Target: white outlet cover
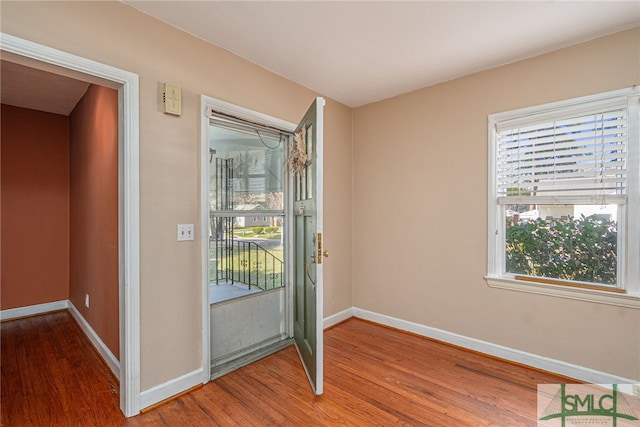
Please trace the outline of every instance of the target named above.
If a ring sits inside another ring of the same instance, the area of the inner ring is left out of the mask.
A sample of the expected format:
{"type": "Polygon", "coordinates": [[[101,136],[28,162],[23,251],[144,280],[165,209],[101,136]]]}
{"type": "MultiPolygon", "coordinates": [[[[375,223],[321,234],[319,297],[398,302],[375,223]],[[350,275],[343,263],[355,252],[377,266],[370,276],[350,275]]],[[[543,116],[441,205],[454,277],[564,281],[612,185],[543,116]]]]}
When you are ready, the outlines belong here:
{"type": "Polygon", "coordinates": [[[177,241],[190,241],[194,240],[194,224],[178,224],[177,227],[177,241]]]}

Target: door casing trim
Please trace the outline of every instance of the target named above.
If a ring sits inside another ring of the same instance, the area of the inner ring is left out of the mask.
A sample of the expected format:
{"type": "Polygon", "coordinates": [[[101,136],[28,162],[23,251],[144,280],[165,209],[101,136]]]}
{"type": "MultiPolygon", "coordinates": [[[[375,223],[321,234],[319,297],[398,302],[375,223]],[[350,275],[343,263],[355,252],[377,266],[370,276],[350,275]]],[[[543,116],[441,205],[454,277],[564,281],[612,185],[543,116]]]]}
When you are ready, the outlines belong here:
{"type": "Polygon", "coordinates": [[[126,417],[137,415],[140,411],[140,311],[139,280],[140,276],[139,233],[139,75],[130,72],[39,44],[8,34],[0,33],[0,49],[3,53],[3,59],[24,64],[34,68],[41,69],[92,83],[98,83],[118,90],[119,112],[119,158],[118,165],[119,187],[118,192],[119,216],[119,283],[120,389],[120,408],[126,417]]]}
{"type": "MultiPolygon", "coordinates": [[[[210,381],[211,374],[210,357],[210,315],[209,292],[208,233],[209,223],[209,196],[208,192],[209,182],[208,162],[209,156],[209,113],[211,109],[253,123],[274,127],[292,133],[296,128],[296,124],[262,113],[205,95],[201,95],[201,113],[200,117],[201,123],[200,178],[200,210],[201,261],[202,305],[202,381],[204,385],[210,381]]],[[[288,182],[288,177],[285,177],[285,182],[288,182]]],[[[290,295],[285,298],[290,301],[290,295]]],[[[292,288],[287,285],[287,289],[292,288]]]]}

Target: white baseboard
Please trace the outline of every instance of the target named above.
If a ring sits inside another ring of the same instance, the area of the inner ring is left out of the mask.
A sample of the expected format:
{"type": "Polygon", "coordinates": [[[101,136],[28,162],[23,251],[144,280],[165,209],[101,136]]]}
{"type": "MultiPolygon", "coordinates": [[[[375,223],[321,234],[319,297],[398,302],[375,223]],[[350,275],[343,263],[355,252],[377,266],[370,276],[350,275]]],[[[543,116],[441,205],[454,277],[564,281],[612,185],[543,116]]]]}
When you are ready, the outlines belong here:
{"type": "Polygon", "coordinates": [[[141,392],[140,397],[140,409],[143,409],[163,401],[189,389],[202,384],[203,372],[202,368],[201,368],[163,383],[141,392]]]}
{"type": "Polygon", "coordinates": [[[323,329],[330,327],[350,318],[354,316],[353,311],[353,307],[352,307],[334,314],[323,319],[323,329]]]}
{"type": "Polygon", "coordinates": [[[119,361],[101,339],[73,304],[71,301],[68,301],[68,309],[70,313],[80,326],[83,331],[93,345],[106,363],[115,376],[119,379],[120,373],[120,366],[119,361]]]}
{"type": "Polygon", "coordinates": [[[412,322],[353,307],[353,316],[412,333],[479,352],[496,357],[572,378],[589,383],[602,384],[628,384],[640,382],[638,379],[633,380],[565,362],[495,344],[412,322]]]}
{"type": "Polygon", "coordinates": [[[6,320],[35,315],[42,314],[49,312],[67,309],[69,301],[66,300],[52,302],[46,303],[4,310],[0,311],[0,320],[6,320]]]}

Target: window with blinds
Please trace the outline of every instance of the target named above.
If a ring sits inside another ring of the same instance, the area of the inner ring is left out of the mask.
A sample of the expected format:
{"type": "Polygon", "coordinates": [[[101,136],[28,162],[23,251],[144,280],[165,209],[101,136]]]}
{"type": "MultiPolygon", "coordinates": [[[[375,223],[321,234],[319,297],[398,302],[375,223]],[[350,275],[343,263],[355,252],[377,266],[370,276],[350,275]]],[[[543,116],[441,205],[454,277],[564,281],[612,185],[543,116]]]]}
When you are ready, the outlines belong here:
{"type": "Polygon", "coordinates": [[[514,289],[523,286],[530,292],[535,285],[545,288],[534,292],[551,292],[557,286],[567,289],[593,290],[599,292],[608,291],[628,297],[640,298],[640,137],[640,88],[632,88],[490,115],[489,120],[489,253],[487,281],[492,285],[514,289]]]}
{"type": "Polygon", "coordinates": [[[530,117],[526,120],[508,121],[496,124],[497,154],[497,191],[499,204],[509,204],[515,201],[535,203],[560,201],[578,203],[603,203],[623,201],[626,185],[627,139],[627,111],[625,106],[617,106],[601,109],[595,104],[593,112],[555,118],[551,121],[546,117],[530,117]]]}

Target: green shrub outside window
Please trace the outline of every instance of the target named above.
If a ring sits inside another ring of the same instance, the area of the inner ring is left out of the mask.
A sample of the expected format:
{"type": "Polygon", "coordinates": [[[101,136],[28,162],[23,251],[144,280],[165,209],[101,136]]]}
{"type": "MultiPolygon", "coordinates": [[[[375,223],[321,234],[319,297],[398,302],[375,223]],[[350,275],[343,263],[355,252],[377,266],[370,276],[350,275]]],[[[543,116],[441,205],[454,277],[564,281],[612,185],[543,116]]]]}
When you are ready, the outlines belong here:
{"type": "Polygon", "coordinates": [[[545,220],[541,218],[518,222],[508,218],[506,226],[506,269],[508,273],[610,285],[617,285],[617,222],[594,215],[577,218],[571,217],[545,220]]]}

